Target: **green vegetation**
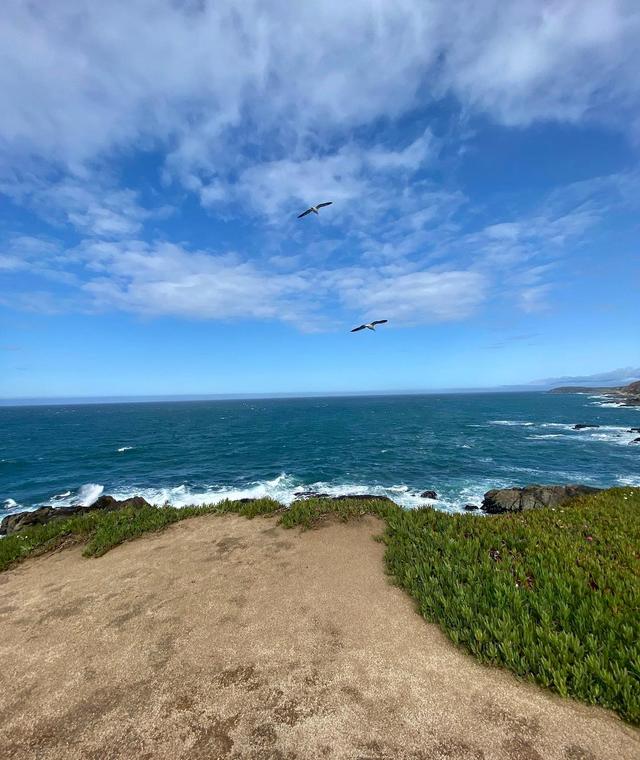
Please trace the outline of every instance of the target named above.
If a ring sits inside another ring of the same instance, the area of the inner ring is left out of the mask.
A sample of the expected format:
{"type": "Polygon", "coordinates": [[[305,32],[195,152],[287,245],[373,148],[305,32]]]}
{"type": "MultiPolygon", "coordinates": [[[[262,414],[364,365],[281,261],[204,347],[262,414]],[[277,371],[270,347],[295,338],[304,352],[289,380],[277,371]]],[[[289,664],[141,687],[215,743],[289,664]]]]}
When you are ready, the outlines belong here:
{"type": "Polygon", "coordinates": [[[294,503],[289,510],[271,499],[184,508],[142,508],[90,514],[25,530],[0,541],[0,570],[30,554],[51,549],[67,541],[84,540],[86,556],[98,556],[124,541],[192,516],[232,512],[251,517],[279,512],[282,526],[307,528],[328,515],[345,520],[371,513],[386,521],[385,535],[387,571],[413,598],[425,619],[439,623],[454,642],[466,648],[483,662],[506,666],[522,677],[542,684],[559,693],[613,709],[632,723],[640,724],[640,489],[620,488],[581,498],[562,508],[496,516],[451,515],[428,508],[409,512],[386,500],[311,499],[294,503]]]}
{"type": "Polygon", "coordinates": [[[338,500],[314,498],[295,502],[283,514],[280,521],[283,526],[287,528],[298,526],[309,528],[320,520],[328,516],[336,517],[343,521],[371,514],[387,519],[393,514],[400,514],[404,511],[391,501],[387,499],[342,499],[338,500]]]}
{"type": "Polygon", "coordinates": [[[139,509],[129,508],[108,512],[93,512],[64,520],[56,520],[44,525],[27,528],[0,540],[0,572],[28,556],[52,550],[67,542],[85,541],[84,555],[98,557],[117,545],[148,532],[161,530],[171,524],[188,518],[210,514],[236,513],[249,518],[274,512],[283,509],[282,505],[271,499],[266,498],[253,501],[224,501],[219,504],[180,508],[167,506],[160,508],[148,507],[139,509]]]}
{"type": "Polygon", "coordinates": [[[415,599],[422,616],[440,624],[455,643],[463,645],[483,662],[506,666],[519,675],[548,687],[562,695],[612,708],[628,721],[640,724],[640,489],[613,489],[579,499],[562,508],[480,518],[468,515],[452,516],[429,509],[412,512],[395,512],[389,520],[386,537],[388,569],[398,584],[415,599]]]}

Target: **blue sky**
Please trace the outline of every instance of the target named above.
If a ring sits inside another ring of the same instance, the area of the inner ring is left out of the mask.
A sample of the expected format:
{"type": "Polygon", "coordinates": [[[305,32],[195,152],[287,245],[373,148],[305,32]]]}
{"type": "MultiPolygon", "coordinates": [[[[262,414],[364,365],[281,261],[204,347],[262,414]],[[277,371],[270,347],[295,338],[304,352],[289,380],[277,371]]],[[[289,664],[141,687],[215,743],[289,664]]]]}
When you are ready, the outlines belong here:
{"type": "Polygon", "coordinates": [[[52,3],[7,0],[0,22],[0,104],[0,397],[247,393],[420,389],[514,385],[554,376],[586,376],[640,365],[640,9],[635,1],[580,0],[460,3],[418,0],[308,3],[142,0],[52,3]],[[390,319],[377,333],[349,333],[350,327],[375,317],[390,319]],[[295,218],[308,204],[333,200],[318,216],[295,218]]]}

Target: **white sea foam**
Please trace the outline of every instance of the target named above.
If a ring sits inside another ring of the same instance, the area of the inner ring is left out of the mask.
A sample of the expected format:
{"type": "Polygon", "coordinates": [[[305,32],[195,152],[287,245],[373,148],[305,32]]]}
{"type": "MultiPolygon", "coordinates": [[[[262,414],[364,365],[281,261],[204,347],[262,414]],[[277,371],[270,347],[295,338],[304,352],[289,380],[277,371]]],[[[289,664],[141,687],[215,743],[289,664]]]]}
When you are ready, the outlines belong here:
{"type": "Polygon", "coordinates": [[[506,426],[526,426],[524,427],[534,426],[536,423],[528,421],[510,420],[491,420],[490,424],[506,426]]]}
{"type": "Polygon", "coordinates": [[[214,485],[193,488],[183,484],[162,488],[146,488],[116,489],[111,493],[117,500],[139,495],[155,506],[167,504],[179,508],[191,505],[214,504],[227,499],[259,498],[270,497],[288,506],[302,494],[325,494],[332,497],[366,494],[389,498],[406,509],[429,506],[448,512],[461,512],[467,503],[480,504],[486,491],[492,488],[506,487],[511,484],[511,480],[495,478],[469,483],[450,496],[440,494],[436,500],[420,497],[421,490],[414,490],[405,484],[397,484],[389,486],[367,484],[362,482],[353,482],[337,484],[320,481],[305,483],[285,472],[275,479],[251,483],[243,487],[227,487],[214,485]]]}
{"type": "MultiPolygon", "coordinates": [[[[124,499],[138,494],[150,503],[159,506],[167,503],[179,508],[190,505],[215,504],[227,499],[232,500],[247,498],[272,498],[286,505],[290,505],[300,494],[310,493],[326,494],[333,497],[360,494],[370,494],[391,499],[407,509],[434,503],[433,500],[423,499],[418,491],[411,490],[406,484],[398,484],[389,486],[373,485],[357,482],[336,484],[321,481],[305,483],[285,472],[274,479],[250,483],[243,487],[228,487],[215,485],[192,488],[184,484],[161,488],[150,488],[116,489],[111,494],[117,499],[124,499]]],[[[440,508],[450,511],[458,511],[465,502],[462,496],[454,502],[438,499],[435,503],[440,508]]]]}
{"type": "Polygon", "coordinates": [[[7,511],[16,509],[21,507],[21,505],[11,498],[8,498],[3,501],[2,509],[7,511]]]}
{"type": "Polygon", "coordinates": [[[117,452],[120,453],[130,450],[134,449],[136,447],[130,446],[124,446],[117,449],[117,452]]]}
{"type": "Polygon", "coordinates": [[[104,486],[100,484],[91,483],[82,485],[78,492],[76,503],[84,506],[89,505],[96,501],[102,494],[104,490],[104,486]]]}
{"type": "Polygon", "coordinates": [[[43,501],[41,505],[36,505],[38,506],[51,504],[52,500],[59,507],[77,505],[88,506],[97,500],[102,494],[104,490],[104,485],[92,483],[88,483],[81,486],[76,493],[69,491],[55,495],[43,501]]]}
{"type": "Polygon", "coordinates": [[[602,442],[611,443],[619,445],[628,445],[637,437],[637,433],[630,432],[629,427],[609,425],[601,425],[594,427],[589,427],[576,430],[574,424],[556,423],[544,423],[539,426],[542,428],[549,428],[566,431],[565,433],[532,434],[526,437],[529,439],[545,439],[560,438],[578,440],[585,442],[602,442]]]}

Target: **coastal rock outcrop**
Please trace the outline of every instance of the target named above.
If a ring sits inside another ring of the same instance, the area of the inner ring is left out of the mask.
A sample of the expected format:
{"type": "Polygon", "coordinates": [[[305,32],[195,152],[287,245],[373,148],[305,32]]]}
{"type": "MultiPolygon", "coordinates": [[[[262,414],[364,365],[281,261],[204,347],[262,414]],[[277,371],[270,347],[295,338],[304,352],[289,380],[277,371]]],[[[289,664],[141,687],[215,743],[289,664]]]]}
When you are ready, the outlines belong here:
{"type": "Polygon", "coordinates": [[[640,406],[640,381],[635,381],[625,386],[615,387],[596,387],[568,386],[553,388],[549,392],[554,394],[577,393],[593,395],[591,394],[597,394],[609,402],[614,402],[624,406],[640,406]]]}
{"type": "Polygon", "coordinates": [[[313,498],[330,498],[330,494],[323,492],[319,492],[311,490],[306,490],[304,491],[298,491],[294,493],[295,500],[303,500],[313,498]]]}
{"type": "Polygon", "coordinates": [[[44,506],[32,511],[25,511],[5,516],[0,525],[0,535],[10,535],[28,527],[47,524],[53,520],[63,519],[95,511],[112,511],[128,507],[137,509],[147,506],[152,506],[143,498],[138,496],[123,500],[117,500],[111,496],[104,495],[88,506],[77,505],[66,507],[60,507],[44,506]]]}
{"type": "Polygon", "coordinates": [[[579,430],[591,428],[597,428],[601,426],[597,424],[589,424],[579,423],[575,425],[574,426],[573,430],[579,430]]]}
{"type": "Polygon", "coordinates": [[[534,509],[554,507],[564,503],[578,496],[585,494],[596,493],[602,489],[576,484],[568,485],[531,485],[519,488],[494,489],[485,493],[482,505],[483,511],[492,514],[511,512],[519,512],[534,509]]]}
{"type": "Polygon", "coordinates": [[[393,504],[395,503],[387,497],[373,494],[346,494],[342,495],[331,497],[333,501],[356,500],[373,500],[387,502],[393,504]]]}
{"type": "Polygon", "coordinates": [[[434,500],[438,498],[438,497],[437,493],[433,490],[426,490],[420,494],[421,498],[434,499],[434,500]]]}
{"type": "Polygon", "coordinates": [[[463,508],[464,508],[465,511],[475,511],[480,509],[479,505],[473,504],[465,504],[463,508]]]}

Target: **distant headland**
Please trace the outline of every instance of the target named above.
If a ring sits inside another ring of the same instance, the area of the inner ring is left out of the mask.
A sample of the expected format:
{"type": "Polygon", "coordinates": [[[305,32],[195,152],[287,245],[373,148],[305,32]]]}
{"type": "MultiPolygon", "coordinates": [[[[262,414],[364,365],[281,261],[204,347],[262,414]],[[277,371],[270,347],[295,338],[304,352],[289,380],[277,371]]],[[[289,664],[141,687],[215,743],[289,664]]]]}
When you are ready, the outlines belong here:
{"type": "Polygon", "coordinates": [[[605,397],[613,402],[618,403],[624,406],[640,406],[640,381],[636,381],[627,385],[618,387],[590,387],[570,386],[558,387],[550,389],[549,393],[559,394],[580,393],[596,394],[605,397]]]}

